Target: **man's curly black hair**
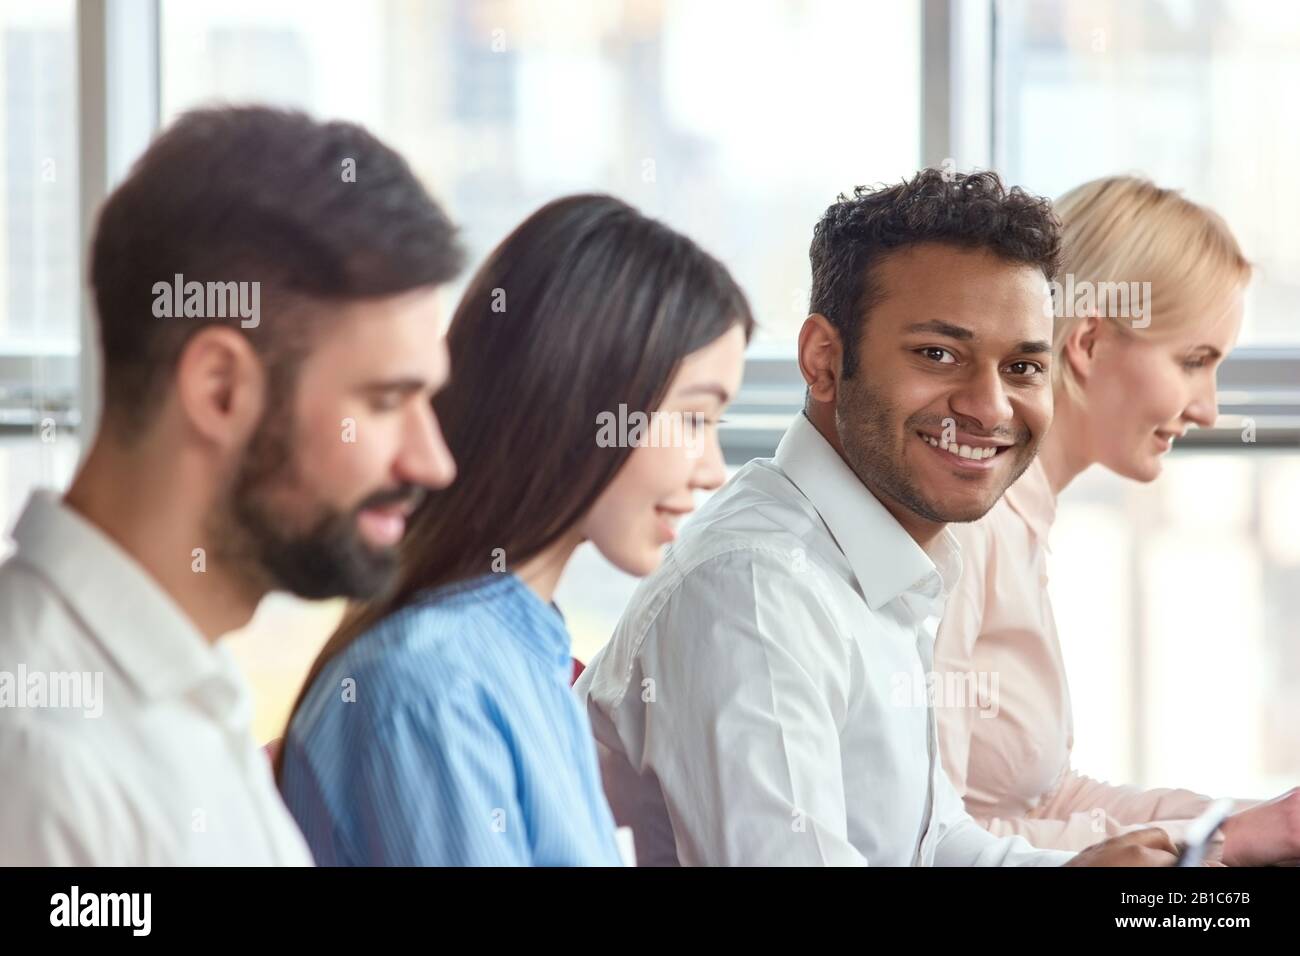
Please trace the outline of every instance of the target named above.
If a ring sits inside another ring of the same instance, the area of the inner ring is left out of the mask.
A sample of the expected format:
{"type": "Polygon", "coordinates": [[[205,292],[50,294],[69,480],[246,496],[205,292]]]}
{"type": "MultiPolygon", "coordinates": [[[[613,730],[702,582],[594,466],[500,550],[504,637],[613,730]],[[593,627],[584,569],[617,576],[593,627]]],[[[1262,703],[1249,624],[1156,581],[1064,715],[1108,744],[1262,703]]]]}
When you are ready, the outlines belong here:
{"type": "Polygon", "coordinates": [[[809,253],[812,271],[811,312],[823,314],[839,332],[843,345],[843,375],[850,378],[856,370],[859,333],[870,310],[884,293],[874,276],[874,268],[890,254],[902,248],[925,242],[947,243],[966,248],[982,248],[1011,261],[1038,266],[1048,281],[1056,277],[1060,252],[1060,226],[1049,201],[1014,187],[1007,189],[996,172],[984,171],[963,174],[930,168],[895,186],[856,187],[851,198],[841,193],[816,225],[809,253]]]}

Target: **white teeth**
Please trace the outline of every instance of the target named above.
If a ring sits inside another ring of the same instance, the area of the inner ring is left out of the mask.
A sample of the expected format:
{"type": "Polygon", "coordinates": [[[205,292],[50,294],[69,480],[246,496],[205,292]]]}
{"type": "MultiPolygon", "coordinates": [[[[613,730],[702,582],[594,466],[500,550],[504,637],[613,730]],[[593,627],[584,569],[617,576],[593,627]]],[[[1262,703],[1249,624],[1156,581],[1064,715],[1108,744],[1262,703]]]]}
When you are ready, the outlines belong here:
{"type": "Polygon", "coordinates": [[[945,440],[940,440],[923,433],[918,433],[927,443],[933,447],[945,450],[956,456],[972,460],[982,460],[993,457],[998,451],[998,446],[977,446],[961,445],[955,442],[950,443],[945,440]]]}
{"type": "Polygon", "coordinates": [[[947,451],[955,456],[971,460],[983,460],[993,457],[998,451],[998,446],[977,446],[961,445],[955,442],[950,443],[945,440],[939,440],[921,432],[921,436],[930,446],[947,451]]]}

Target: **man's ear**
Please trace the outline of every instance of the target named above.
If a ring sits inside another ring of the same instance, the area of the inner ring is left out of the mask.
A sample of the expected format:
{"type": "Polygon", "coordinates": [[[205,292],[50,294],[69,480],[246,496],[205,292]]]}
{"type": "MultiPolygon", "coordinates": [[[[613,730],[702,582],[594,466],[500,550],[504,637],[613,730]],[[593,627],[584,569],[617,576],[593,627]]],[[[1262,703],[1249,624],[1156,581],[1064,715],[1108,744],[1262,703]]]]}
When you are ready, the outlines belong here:
{"type": "Polygon", "coordinates": [[[818,312],[807,317],[801,328],[798,338],[798,361],[801,372],[808,386],[808,392],[813,401],[832,404],[836,401],[839,379],[842,367],[842,341],[838,332],[827,318],[818,312]]]}
{"type": "Polygon", "coordinates": [[[1094,360],[1098,342],[1102,332],[1102,320],[1096,312],[1090,312],[1077,320],[1066,336],[1062,350],[1062,360],[1068,363],[1076,381],[1081,385],[1086,382],[1094,360]]]}
{"type": "Polygon", "coordinates": [[[205,327],[190,338],[178,359],[175,378],[177,400],[182,416],[189,427],[213,443],[228,448],[240,447],[251,437],[262,417],[267,397],[266,373],[263,364],[246,337],[232,328],[213,324],[205,327]]]}

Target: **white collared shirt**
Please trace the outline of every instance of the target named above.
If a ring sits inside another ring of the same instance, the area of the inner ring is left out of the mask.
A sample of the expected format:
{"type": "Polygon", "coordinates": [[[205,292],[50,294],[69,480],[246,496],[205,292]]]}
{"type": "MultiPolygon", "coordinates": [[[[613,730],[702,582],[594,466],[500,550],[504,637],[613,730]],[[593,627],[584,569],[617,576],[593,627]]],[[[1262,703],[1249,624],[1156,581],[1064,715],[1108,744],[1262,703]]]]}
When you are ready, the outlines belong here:
{"type": "Polygon", "coordinates": [[[606,792],[618,823],[632,826],[641,865],[1060,865],[1072,854],[1034,849],[1020,838],[995,838],[967,815],[940,765],[934,717],[925,688],[944,599],[961,571],[957,547],[946,531],[927,555],[867,489],[802,413],[785,434],[774,458],[751,461],[687,524],[658,571],[641,583],[608,645],[596,656],[578,681],[598,741],[606,792]]]}
{"type": "Polygon", "coordinates": [[[275,789],[268,761],[250,735],[251,699],[228,651],[210,645],[144,569],[103,533],[46,490],[34,492],[14,530],[16,551],[0,568],[0,865],[311,865],[310,853],[275,789]]]}

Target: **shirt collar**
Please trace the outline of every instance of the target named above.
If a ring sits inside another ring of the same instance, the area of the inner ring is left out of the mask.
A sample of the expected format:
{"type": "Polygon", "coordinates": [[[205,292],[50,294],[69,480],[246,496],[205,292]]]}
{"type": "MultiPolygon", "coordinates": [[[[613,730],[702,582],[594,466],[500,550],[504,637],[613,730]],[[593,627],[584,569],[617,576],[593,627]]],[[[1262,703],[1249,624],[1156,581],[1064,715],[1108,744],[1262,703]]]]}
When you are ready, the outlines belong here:
{"type": "Polygon", "coordinates": [[[178,697],[206,681],[216,680],[226,690],[224,703],[233,716],[240,709],[240,681],[232,660],[209,644],[177,605],[138,562],[96,526],[62,502],[58,494],[48,490],[34,490],[13,531],[17,558],[41,573],[141,695],[147,698],[178,697]]]}
{"type": "Polygon", "coordinates": [[[1044,548],[1048,551],[1048,538],[1056,513],[1056,496],[1052,490],[1040,458],[1036,457],[1022,475],[1005,492],[1004,497],[1009,507],[1021,517],[1044,548]]]}
{"type": "Polygon", "coordinates": [[[775,463],[812,504],[850,564],[869,607],[874,611],[909,591],[932,599],[951,592],[961,572],[960,550],[955,538],[946,527],[931,546],[933,557],[914,540],[863,483],[801,411],[786,432],[775,453],[775,463]]]}

